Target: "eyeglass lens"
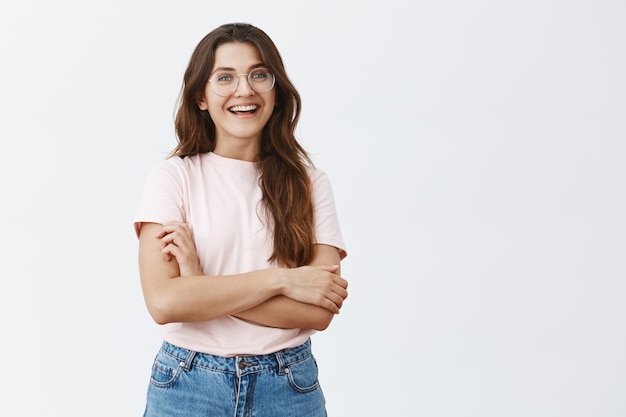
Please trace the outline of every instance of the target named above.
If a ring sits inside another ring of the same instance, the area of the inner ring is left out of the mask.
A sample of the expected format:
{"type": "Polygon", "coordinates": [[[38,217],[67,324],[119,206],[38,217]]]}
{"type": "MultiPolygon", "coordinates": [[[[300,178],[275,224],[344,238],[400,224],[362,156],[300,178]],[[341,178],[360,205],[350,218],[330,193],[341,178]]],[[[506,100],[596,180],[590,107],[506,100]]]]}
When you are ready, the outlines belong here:
{"type": "Polygon", "coordinates": [[[234,93],[238,86],[240,76],[247,75],[247,80],[251,89],[258,93],[264,93],[269,91],[274,87],[275,77],[268,69],[262,68],[257,68],[246,74],[237,74],[233,72],[221,71],[213,75],[210,81],[212,89],[217,95],[225,97],[234,93]]]}

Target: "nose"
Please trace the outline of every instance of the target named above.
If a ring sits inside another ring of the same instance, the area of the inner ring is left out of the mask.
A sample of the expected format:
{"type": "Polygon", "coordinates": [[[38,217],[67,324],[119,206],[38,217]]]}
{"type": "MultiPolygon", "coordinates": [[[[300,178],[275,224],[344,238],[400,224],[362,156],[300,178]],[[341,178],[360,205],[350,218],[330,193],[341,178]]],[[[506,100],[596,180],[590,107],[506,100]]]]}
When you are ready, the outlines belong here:
{"type": "Polygon", "coordinates": [[[254,91],[251,87],[249,83],[248,76],[248,74],[240,74],[236,76],[238,77],[238,79],[237,86],[234,93],[235,96],[244,96],[253,95],[254,91]],[[243,76],[243,82],[242,80],[241,76],[242,78],[243,76]]]}

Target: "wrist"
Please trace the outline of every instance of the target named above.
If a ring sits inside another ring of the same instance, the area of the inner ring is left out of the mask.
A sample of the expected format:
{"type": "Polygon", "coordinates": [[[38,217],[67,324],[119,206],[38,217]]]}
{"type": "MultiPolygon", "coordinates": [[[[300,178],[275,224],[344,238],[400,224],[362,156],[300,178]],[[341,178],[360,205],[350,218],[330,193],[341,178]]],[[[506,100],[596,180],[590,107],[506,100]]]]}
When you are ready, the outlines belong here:
{"type": "Polygon", "coordinates": [[[275,295],[285,295],[288,286],[287,269],[283,268],[276,268],[270,270],[271,274],[270,275],[271,285],[270,285],[273,290],[275,295]]]}

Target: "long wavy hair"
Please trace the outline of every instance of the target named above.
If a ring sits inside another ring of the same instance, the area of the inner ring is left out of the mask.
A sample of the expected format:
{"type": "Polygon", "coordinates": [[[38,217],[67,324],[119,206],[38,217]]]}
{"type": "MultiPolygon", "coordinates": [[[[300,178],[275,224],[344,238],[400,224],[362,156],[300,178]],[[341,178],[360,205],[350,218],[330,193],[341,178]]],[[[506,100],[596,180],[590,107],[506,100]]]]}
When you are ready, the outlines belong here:
{"type": "Polygon", "coordinates": [[[307,170],[314,165],[311,158],[295,138],[295,129],[300,115],[301,97],[287,76],[282,59],[276,46],[266,33],[253,25],[242,23],[232,23],[218,27],[206,35],[195,48],[185,72],[175,119],[175,127],[178,143],[170,155],[182,157],[214,151],[216,141],[216,128],[208,112],[199,109],[198,104],[204,93],[215,59],[215,52],[220,45],[233,42],[249,43],[258,50],[264,64],[275,76],[275,108],[262,133],[260,151],[257,160],[260,171],[260,184],[268,225],[273,231],[273,252],[268,261],[288,266],[300,266],[309,263],[313,259],[314,245],[314,212],[311,181],[307,170]]]}

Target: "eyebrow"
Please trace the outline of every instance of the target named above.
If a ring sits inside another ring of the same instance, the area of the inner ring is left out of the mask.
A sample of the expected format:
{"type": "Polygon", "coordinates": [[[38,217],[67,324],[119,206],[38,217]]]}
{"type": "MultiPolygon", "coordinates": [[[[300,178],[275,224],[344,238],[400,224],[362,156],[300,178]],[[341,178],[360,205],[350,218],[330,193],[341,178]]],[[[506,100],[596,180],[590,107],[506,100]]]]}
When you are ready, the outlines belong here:
{"type": "MultiPolygon", "coordinates": [[[[235,68],[229,67],[218,67],[213,70],[210,74],[212,76],[215,72],[220,71],[231,71],[235,72],[236,70],[235,68]]],[[[257,68],[265,67],[265,63],[258,63],[249,67],[248,71],[250,71],[257,68]]]]}

